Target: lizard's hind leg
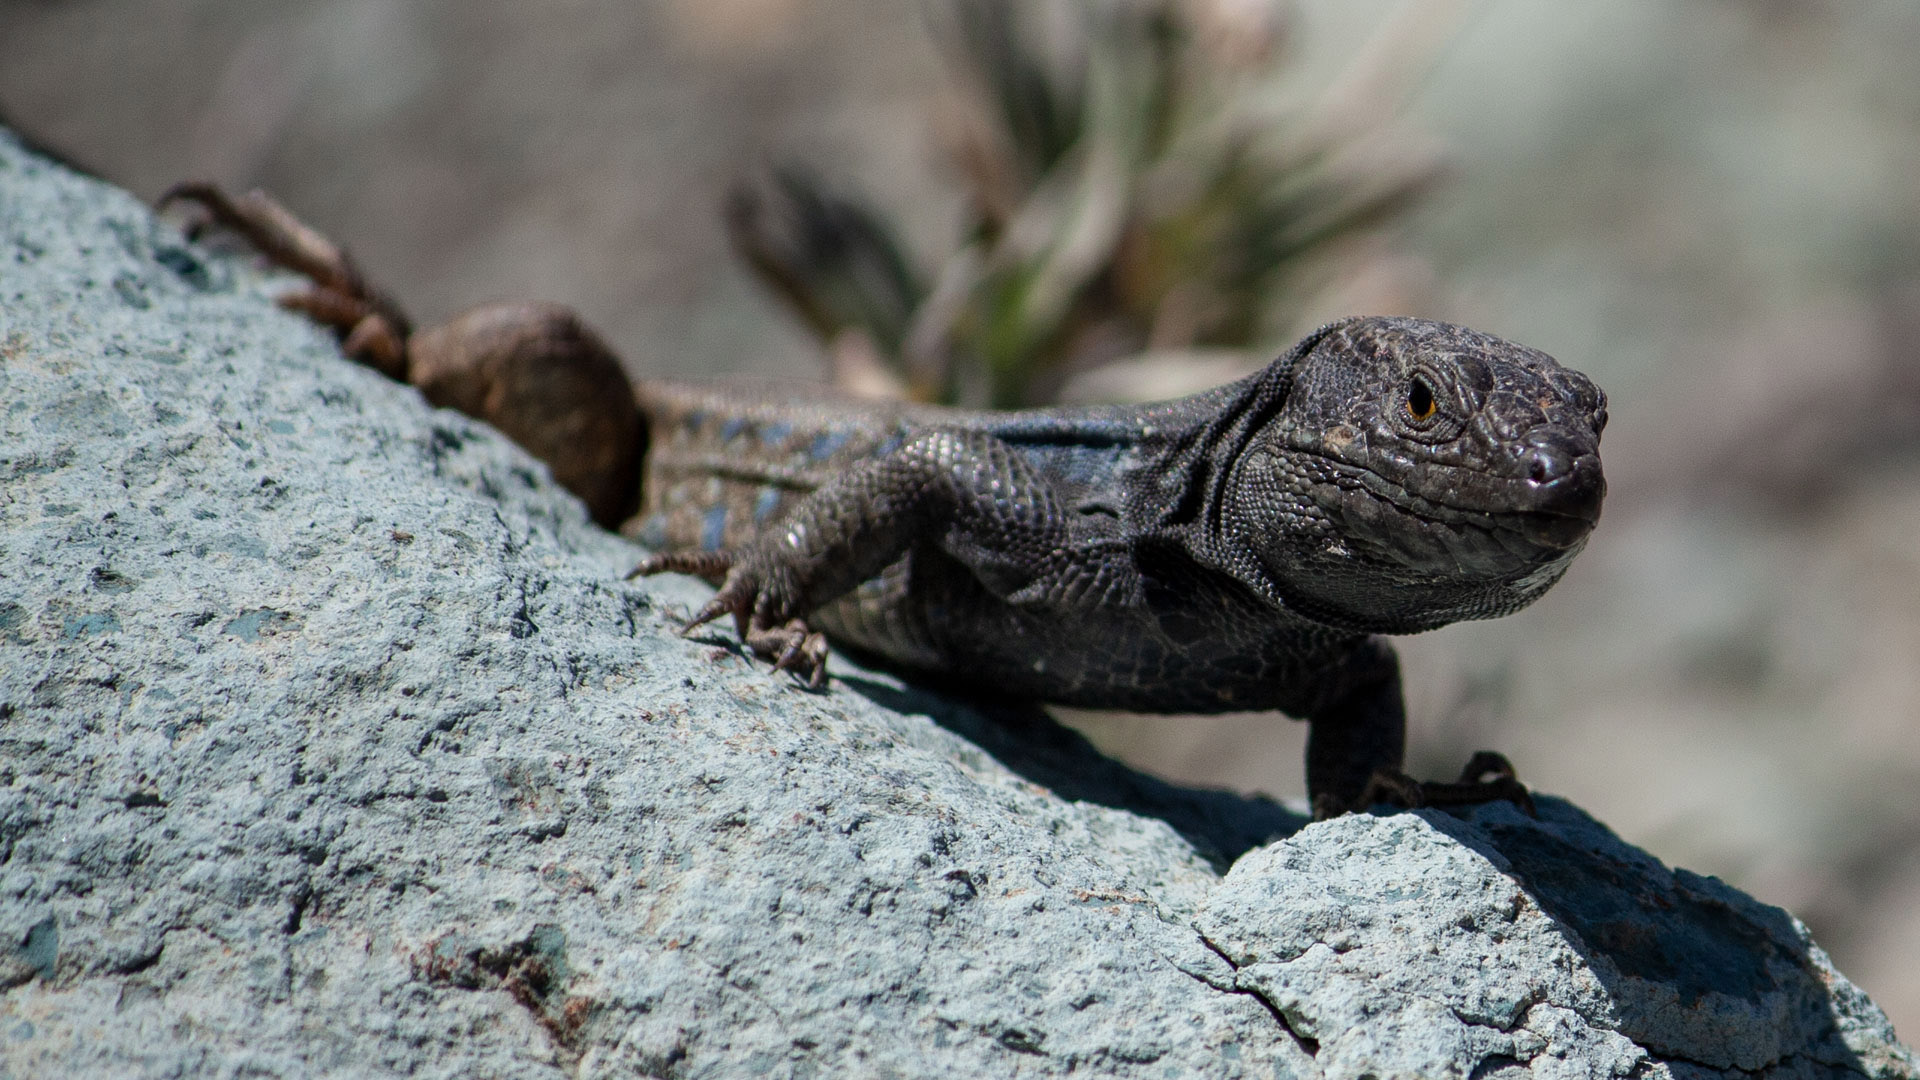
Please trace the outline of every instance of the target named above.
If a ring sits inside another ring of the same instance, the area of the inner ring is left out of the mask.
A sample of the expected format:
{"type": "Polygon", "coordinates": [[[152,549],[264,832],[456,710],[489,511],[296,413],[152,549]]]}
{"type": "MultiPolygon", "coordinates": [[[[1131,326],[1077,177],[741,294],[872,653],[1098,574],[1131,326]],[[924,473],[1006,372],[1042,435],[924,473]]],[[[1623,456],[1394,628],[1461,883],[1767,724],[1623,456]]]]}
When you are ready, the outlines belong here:
{"type": "Polygon", "coordinates": [[[188,230],[196,236],[210,224],[233,231],[274,264],[309,278],[309,286],[280,296],[279,303],[337,331],[346,354],[398,380],[407,378],[406,342],[411,325],[395,301],[369,285],[345,251],[301,221],[269,195],[257,190],[235,198],[209,182],[186,182],[169,189],[156,204],[162,209],[174,203],[192,203],[207,216],[188,230]]]}
{"type": "Polygon", "coordinates": [[[206,217],[191,232],[212,224],[238,234],[273,263],[308,278],[308,285],[281,296],[278,303],[336,331],[348,356],[417,387],[435,405],[457,409],[495,426],[549,466],[556,481],[585,501],[595,521],[614,529],[636,509],[645,432],[629,381],[609,347],[572,310],[553,304],[498,304],[472,309],[439,326],[415,334],[398,304],[364,278],[345,251],[261,191],[234,198],[210,183],[185,183],[164,194],[160,205],[179,202],[197,205],[206,217]]]}

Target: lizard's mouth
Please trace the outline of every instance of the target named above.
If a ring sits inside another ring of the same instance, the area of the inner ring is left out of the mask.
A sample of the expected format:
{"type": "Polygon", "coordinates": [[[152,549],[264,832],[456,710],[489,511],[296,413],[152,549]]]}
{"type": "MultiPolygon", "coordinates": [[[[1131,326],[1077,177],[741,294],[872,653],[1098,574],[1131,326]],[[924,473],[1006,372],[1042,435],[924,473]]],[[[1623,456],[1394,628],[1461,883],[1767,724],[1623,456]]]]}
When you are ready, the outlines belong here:
{"type": "Polygon", "coordinates": [[[1582,542],[1598,522],[1607,487],[1597,454],[1572,455],[1548,473],[1536,471],[1521,479],[1457,467],[1424,471],[1419,488],[1410,487],[1377,470],[1348,465],[1341,470],[1371,495],[1394,505],[1399,511],[1428,522],[1514,534],[1547,548],[1562,550],[1582,542]]]}
{"type": "Polygon", "coordinates": [[[1606,487],[1597,454],[1570,454],[1542,463],[1522,462],[1525,472],[1515,477],[1462,466],[1396,462],[1397,468],[1369,467],[1320,454],[1324,470],[1311,500],[1338,525],[1331,531],[1341,552],[1327,552],[1332,557],[1357,558],[1387,579],[1398,579],[1402,586],[1441,581],[1493,583],[1534,580],[1544,568],[1562,567],[1584,544],[1599,518],[1606,487]]]}

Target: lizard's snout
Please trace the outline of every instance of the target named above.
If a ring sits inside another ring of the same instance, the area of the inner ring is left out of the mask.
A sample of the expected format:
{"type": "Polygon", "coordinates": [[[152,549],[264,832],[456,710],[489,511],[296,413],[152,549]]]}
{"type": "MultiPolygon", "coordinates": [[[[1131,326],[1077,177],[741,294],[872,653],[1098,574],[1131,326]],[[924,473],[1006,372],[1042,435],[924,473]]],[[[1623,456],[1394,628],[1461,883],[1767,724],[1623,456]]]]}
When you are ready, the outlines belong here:
{"type": "Polygon", "coordinates": [[[1581,535],[1598,520],[1607,487],[1598,454],[1590,442],[1548,429],[1530,436],[1524,458],[1531,513],[1572,520],[1567,524],[1579,523],[1581,535]]]}
{"type": "Polygon", "coordinates": [[[1573,453],[1561,447],[1541,447],[1533,450],[1528,457],[1528,483],[1537,501],[1536,510],[1596,520],[1607,488],[1598,455],[1593,453],[1573,453]]]}

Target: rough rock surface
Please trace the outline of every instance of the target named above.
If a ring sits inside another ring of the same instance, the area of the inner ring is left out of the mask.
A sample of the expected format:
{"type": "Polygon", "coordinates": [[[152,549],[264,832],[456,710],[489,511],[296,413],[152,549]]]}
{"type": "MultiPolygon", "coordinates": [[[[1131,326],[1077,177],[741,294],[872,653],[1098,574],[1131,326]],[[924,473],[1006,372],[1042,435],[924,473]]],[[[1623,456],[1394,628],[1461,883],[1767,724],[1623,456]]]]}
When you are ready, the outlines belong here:
{"type": "Polygon", "coordinates": [[[339,359],[330,341],[267,303],[271,280],[183,242],[128,197],[35,158],[0,138],[0,1076],[1024,1076],[1227,1077],[1920,1076],[1876,1007],[1834,971],[1795,920],[1711,880],[1664,868],[1566,804],[1547,798],[1537,822],[1499,805],[1468,814],[1357,815],[1315,826],[1268,802],[1173,788],[1114,765],[1031,710],[983,715],[838,660],[831,693],[805,694],[743,659],[722,636],[687,642],[672,629],[701,591],[690,581],[621,582],[635,549],[589,525],[581,508],[500,436],[339,359]]]}

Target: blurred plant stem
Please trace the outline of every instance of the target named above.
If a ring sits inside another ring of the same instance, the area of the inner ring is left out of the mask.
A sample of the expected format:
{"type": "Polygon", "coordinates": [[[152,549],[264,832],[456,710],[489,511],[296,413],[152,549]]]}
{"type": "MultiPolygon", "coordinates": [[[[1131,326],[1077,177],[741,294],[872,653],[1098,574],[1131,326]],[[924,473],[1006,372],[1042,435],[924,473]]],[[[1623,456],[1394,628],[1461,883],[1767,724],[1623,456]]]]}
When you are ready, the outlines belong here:
{"type": "Polygon", "coordinates": [[[1288,104],[1280,94],[1293,9],[1280,0],[949,0],[934,12],[933,25],[955,76],[956,99],[944,118],[945,148],[967,188],[968,220],[960,245],[923,274],[900,242],[900,230],[858,199],[797,166],[781,166],[731,193],[726,219],[736,251],[828,347],[837,380],[850,388],[925,401],[1013,407],[1050,401],[1069,377],[1144,352],[1271,349],[1297,316],[1311,268],[1326,262],[1346,239],[1390,221],[1427,190],[1439,173],[1437,153],[1388,125],[1462,5],[1412,0],[1311,104],[1288,104]]]}

